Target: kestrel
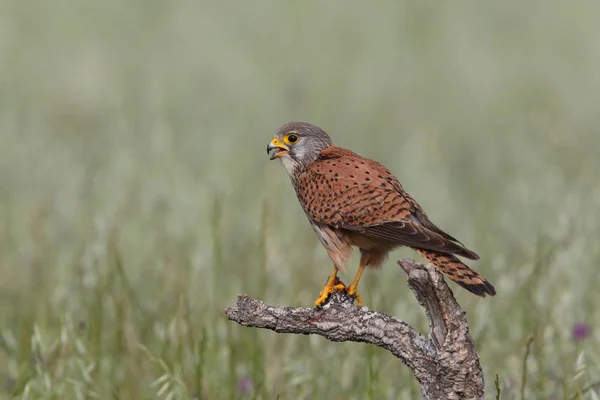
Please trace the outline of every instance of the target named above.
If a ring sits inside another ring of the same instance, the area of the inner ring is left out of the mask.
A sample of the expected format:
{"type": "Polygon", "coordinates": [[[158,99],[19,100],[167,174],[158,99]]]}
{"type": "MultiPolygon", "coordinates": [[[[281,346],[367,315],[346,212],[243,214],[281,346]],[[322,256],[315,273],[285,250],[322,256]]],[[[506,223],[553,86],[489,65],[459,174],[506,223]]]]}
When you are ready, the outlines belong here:
{"type": "Polygon", "coordinates": [[[375,161],[360,156],[349,150],[333,145],[332,140],[324,130],[311,124],[302,122],[290,122],[280,127],[266,148],[271,160],[280,158],[295,189],[297,197],[317,236],[333,262],[334,269],[314,305],[321,306],[335,290],[344,290],[347,294],[355,297],[358,305],[363,305],[356,289],[365,267],[377,268],[383,263],[391,250],[401,246],[408,246],[434,265],[452,280],[472,293],[483,297],[496,294],[494,287],[480,275],[459,260],[458,256],[478,261],[479,256],[431,222],[422,208],[403,188],[399,181],[386,167],[375,161]],[[347,288],[337,277],[338,271],[346,272],[353,247],[359,247],[361,256],[359,268],[352,283],[347,288]]]}

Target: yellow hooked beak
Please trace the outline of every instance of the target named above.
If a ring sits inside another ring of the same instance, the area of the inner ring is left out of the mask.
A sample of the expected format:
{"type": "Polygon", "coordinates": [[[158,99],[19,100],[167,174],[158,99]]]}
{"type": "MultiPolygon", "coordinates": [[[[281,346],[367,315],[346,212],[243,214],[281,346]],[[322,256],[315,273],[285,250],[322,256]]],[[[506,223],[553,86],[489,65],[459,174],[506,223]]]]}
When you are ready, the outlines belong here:
{"type": "Polygon", "coordinates": [[[267,153],[271,155],[269,160],[273,160],[280,157],[289,152],[289,148],[284,144],[276,138],[275,138],[268,144],[267,149],[267,153]],[[271,151],[273,151],[272,155],[271,151]]]}

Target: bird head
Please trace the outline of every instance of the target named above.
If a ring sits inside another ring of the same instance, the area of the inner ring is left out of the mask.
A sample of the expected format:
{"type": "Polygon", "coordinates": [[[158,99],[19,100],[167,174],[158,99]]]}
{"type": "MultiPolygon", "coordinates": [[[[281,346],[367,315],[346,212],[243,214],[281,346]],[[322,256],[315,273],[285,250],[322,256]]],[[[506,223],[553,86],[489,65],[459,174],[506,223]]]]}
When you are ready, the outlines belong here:
{"type": "Polygon", "coordinates": [[[267,147],[267,152],[270,156],[270,160],[280,158],[289,174],[295,171],[298,167],[305,166],[316,160],[320,152],[332,145],[331,138],[320,128],[311,124],[303,122],[289,122],[280,127],[267,147]]]}

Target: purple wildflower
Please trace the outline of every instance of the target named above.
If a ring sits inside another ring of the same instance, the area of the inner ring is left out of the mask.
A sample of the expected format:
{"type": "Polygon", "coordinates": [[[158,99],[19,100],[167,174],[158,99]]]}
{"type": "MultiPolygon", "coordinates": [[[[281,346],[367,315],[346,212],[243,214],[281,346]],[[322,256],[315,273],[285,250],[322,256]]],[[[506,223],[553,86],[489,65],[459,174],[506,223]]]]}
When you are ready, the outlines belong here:
{"type": "Polygon", "coordinates": [[[252,378],[248,376],[246,376],[238,380],[236,385],[238,390],[241,394],[245,396],[250,395],[252,394],[254,385],[252,378]]]}
{"type": "Polygon", "coordinates": [[[590,328],[588,324],[584,322],[577,322],[572,326],[571,333],[572,339],[575,341],[582,341],[588,337],[590,333],[590,328]]]}

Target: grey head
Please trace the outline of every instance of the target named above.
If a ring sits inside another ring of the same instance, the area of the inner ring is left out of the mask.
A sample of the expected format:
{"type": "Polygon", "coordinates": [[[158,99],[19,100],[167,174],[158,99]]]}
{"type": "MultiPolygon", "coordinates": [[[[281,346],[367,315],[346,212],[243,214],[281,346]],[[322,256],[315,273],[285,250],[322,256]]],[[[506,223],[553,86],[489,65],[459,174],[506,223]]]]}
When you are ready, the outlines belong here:
{"type": "Polygon", "coordinates": [[[309,123],[303,122],[289,122],[280,127],[267,147],[267,152],[270,156],[270,160],[280,158],[289,175],[293,175],[299,168],[302,169],[314,161],[319,157],[319,153],[333,144],[331,139],[323,129],[309,123]]]}

